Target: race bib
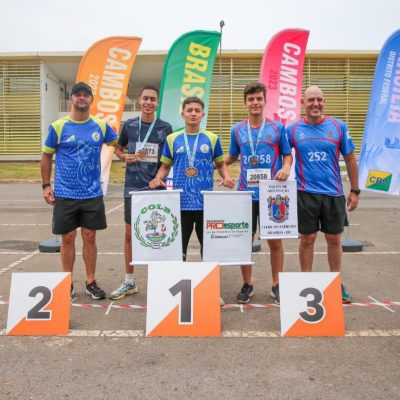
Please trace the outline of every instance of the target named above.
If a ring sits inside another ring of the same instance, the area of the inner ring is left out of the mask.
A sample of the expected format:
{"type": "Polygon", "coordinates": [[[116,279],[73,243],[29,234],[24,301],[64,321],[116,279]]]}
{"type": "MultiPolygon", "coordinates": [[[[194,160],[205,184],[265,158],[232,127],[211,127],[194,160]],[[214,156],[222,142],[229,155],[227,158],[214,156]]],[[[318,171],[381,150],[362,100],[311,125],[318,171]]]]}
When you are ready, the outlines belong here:
{"type": "Polygon", "coordinates": [[[158,144],[152,143],[146,143],[145,145],[137,146],[136,152],[140,157],[142,162],[150,162],[157,163],[158,161],[158,148],[159,150],[158,144]]]}
{"type": "Polygon", "coordinates": [[[267,168],[257,168],[253,169],[247,169],[247,175],[246,179],[247,181],[247,185],[250,187],[258,187],[260,179],[261,180],[267,180],[271,179],[271,169],[267,168]]]}

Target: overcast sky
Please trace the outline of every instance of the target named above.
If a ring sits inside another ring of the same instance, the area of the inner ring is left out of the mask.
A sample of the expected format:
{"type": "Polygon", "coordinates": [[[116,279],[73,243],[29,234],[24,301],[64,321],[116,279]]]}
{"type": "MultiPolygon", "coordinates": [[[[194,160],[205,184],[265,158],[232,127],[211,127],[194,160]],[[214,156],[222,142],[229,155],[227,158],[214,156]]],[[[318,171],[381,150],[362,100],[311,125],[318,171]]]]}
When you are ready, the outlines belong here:
{"type": "Polygon", "coordinates": [[[155,0],[151,1],[119,0],[1,0],[2,7],[0,29],[0,52],[84,51],[94,42],[108,36],[141,36],[143,40],[140,50],[168,50],[175,39],[184,33],[193,30],[219,30],[219,20],[224,20],[226,24],[223,31],[222,46],[224,50],[241,49],[264,49],[272,35],[285,28],[301,28],[310,30],[308,50],[379,50],[389,35],[400,27],[400,0],[221,0],[155,0]]]}

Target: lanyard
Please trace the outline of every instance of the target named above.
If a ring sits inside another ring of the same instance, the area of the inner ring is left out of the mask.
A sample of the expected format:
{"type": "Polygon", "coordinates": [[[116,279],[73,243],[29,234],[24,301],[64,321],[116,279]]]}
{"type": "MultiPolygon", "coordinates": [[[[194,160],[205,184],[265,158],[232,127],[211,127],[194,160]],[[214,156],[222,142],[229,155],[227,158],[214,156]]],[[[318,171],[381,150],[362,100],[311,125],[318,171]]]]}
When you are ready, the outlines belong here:
{"type": "Polygon", "coordinates": [[[141,130],[141,126],[142,126],[140,117],[138,117],[139,125],[138,139],[137,144],[138,142],[138,146],[137,146],[139,150],[144,148],[154,127],[155,123],[157,118],[154,118],[149,128],[143,141],[142,143],[140,139],[141,130]]]}
{"type": "Polygon", "coordinates": [[[184,133],[184,138],[188,161],[189,166],[193,167],[194,163],[195,156],[197,148],[199,136],[200,136],[200,131],[196,136],[196,138],[192,150],[190,150],[188,139],[186,131],[184,133]]]}
{"type": "Polygon", "coordinates": [[[250,145],[252,157],[256,155],[257,148],[261,138],[261,136],[264,130],[265,122],[265,121],[264,117],[257,136],[256,143],[255,147],[254,147],[250,123],[248,119],[247,121],[247,125],[248,137],[250,145]]]}

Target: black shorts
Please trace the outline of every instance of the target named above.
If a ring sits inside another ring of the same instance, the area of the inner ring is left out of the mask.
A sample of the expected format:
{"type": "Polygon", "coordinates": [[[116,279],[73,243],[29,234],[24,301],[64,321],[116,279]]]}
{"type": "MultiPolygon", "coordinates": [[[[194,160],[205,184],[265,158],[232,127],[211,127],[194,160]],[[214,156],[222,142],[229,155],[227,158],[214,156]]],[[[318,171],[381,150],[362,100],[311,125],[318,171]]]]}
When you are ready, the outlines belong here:
{"type": "Polygon", "coordinates": [[[259,201],[257,200],[252,200],[252,235],[254,236],[257,230],[257,225],[259,222],[259,201]]]}
{"type": "Polygon", "coordinates": [[[124,219],[125,223],[131,225],[131,204],[132,196],[128,196],[130,197],[124,197],[124,219]]]}
{"type": "Polygon", "coordinates": [[[72,199],[60,197],[56,197],[55,200],[56,200],[53,211],[53,226],[52,230],[53,234],[65,234],[80,227],[92,230],[98,230],[105,229],[107,226],[103,196],[99,196],[91,199],[72,199]]]}
{"type": "Polygon", "coordinates": [[[200,252],[202,257],[203,239],[203,232],[204,210],[181,210],[181,220],[182,238],[182,242],[183,260],[186,261],[187,250],[193,227],[195,227],[195,231],[200,244],[200,252]]]}
{"type": "Polygon", "coordinates": [[[344,196],[334,196],[319,194],[308,193],[303,191],[298,191],[297,195],[298,215],[298,221],[299,233],[304,234],[311,234],[320,230],[321,231],[328,234],[339,234],[343,232],[344,226],[348,226],[346,210],[346,200],[344,196]]]}

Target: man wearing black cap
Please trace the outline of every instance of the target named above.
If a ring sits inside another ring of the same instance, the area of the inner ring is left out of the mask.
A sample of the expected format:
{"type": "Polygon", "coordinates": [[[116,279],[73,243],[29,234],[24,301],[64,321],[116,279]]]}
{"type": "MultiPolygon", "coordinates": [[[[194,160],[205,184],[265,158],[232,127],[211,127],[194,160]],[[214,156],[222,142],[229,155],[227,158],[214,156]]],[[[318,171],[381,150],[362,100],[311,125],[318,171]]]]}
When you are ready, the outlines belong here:
{"type": "MultiPolygon", "coordinates": [[[[75,241],[77,228],[81,227],[81,233],[83,241],[83,258],[86,269],[86,293],[91,295],[93,299],[101,299],[106,297],[106,293],[96,284],[95,275],[97,254],[96,239],[96,231],[107,227],[100,177],[101,168],[100,161],[100,155],[103,143],[114,146],[117,142],[117,136],[110,126],[98,118],[90,115],[90,107],[93,101],[93,95],[91,87],[83,81],[73,85],[70,98],[71,106],[71,114],[50,124],[48,136],[43,147],[41,168],[43,195],[46,202],[54,206],[53,213],[53,233],[62,235],[61,256],[63,271],[72,273],[75,259],[75,241]],[[57,153],[55,164],[54,185],[54,192],[50,182],[52,166],[52,156],[57,153]]],[[[73,296],[73,284],[70,291],[73,296]]]]}

